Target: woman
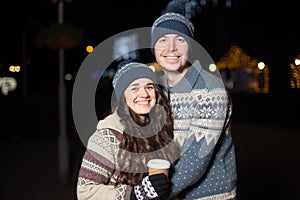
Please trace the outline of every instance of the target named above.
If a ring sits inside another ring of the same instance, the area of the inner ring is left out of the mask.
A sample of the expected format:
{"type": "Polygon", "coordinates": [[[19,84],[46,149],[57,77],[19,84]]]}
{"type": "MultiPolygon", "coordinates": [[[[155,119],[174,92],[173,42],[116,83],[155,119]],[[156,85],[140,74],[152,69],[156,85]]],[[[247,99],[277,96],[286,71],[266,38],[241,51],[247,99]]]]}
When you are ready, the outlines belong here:
{"type": "Polygon", "coordinates": [[[135,62],[131,62],[121,66],[115,75],[113,81],[113,85],[117,103],[112,113],[98,123],[97,129],[89,139],[86,151],[84,155],[79,173],[77,189],[77,196],[79,200],[86,199],[166,199],[170,192],[170,183],[168,177],[164,174],[148,175],[146,163],[153,158],[159,158],[169,160],[173,167],[180,154],[179,150],[173,142],[173,121],[168,101],[163,91],[157,86],[157,82],[155,74],[151,68],[144,64],[135,62]]]}

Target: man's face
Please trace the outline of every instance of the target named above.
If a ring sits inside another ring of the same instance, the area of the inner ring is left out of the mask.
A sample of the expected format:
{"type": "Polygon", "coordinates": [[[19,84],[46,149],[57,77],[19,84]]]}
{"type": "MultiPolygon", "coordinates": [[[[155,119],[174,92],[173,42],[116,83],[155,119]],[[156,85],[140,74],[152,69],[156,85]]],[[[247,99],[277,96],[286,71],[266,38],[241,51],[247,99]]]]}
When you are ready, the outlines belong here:
{"type": "Polygon", "coordinates": [[[164,70],[169,71],[179,71],[186,63],[188,59],[188,52],[189,48],[187,42],[183,37],[176,34],[167,34],[159,38],[154,47],[154,52],[156,59],[158,63],[164,70]]]}

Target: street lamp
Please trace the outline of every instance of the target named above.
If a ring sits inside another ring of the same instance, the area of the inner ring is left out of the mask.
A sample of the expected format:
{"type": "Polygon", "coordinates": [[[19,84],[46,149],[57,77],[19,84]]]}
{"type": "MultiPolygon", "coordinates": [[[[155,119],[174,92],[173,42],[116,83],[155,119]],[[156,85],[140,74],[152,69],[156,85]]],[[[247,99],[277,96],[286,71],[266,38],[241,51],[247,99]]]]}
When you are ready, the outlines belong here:
{"type": "MultiPolygon", "coordinates": [[[[69,173],[69,147],[66,128],[66,96],[65,92],[64,73],[64,50],[63,48],[59,48],[59,73],[58,94],[59,116],[59,131],[58,142],[59,174],[59,180],[60,184],[64,185],[68,183],[69,173]]],[[[54,3],[58,1],[58,24],[61,25],[64,23],[64,0],[53,0],[54,3]]],[[[69,2],[72,0],[68,0],[69,2]]]]}

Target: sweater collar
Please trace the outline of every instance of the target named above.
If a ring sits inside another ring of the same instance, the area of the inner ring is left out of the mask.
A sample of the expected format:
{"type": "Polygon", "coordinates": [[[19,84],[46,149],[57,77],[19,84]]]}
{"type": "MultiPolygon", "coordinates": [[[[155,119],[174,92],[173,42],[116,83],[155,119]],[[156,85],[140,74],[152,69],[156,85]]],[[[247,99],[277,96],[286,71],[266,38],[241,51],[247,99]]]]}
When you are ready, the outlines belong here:
{"type": "Polygon", "coordinates": [[[181,80],[172,88],[169,90],[172,92],[180,93],[181,92],[191,92],[200,74],[200,72],[202,69],[202,68],[198,60],[196,60],[192,65],[190,68],[181,80]]]}
{"type": "Polygon", "coordinates": [[[99,121],[97,125],[97,129],[103,129],[107,128],[115,130],[121,133],[123,133],[125,128],[123,124],[120,122],[120,118],[115,110],[111,115],[109,115],[105,118],[104,119],[99,121]]]}

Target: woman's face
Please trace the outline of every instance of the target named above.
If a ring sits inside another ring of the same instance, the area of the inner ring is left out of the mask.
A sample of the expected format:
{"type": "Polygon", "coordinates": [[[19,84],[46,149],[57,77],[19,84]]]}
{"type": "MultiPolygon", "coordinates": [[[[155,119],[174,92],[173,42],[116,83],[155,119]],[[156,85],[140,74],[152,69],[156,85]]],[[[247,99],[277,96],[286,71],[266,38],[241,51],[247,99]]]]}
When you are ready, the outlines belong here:
{"type": "Polygon", "coordinates": [[[154,82],[150,79],[146,78],[141,78],[132,82],[127,88],[124,93],[127,105],[128,105],[131,110],[137,114],[144,115],[144,114],[148,114],[150,111],[154,106],[156,102],[156,98],[154,82]]]}

